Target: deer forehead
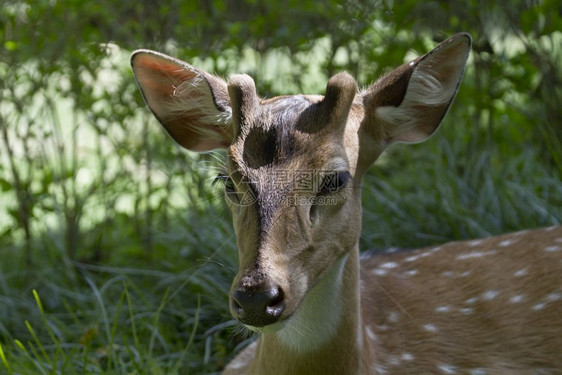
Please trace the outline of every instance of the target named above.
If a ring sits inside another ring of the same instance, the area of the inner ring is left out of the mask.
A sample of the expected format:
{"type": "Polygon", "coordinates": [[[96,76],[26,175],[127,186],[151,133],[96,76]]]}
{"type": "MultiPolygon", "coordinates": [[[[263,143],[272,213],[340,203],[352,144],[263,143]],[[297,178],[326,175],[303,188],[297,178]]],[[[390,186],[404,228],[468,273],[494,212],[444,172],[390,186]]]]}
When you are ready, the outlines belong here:
{"type": "Polygon", "coordinates": [[[326,125],[326,111],[318,104],[322,102],[323,96],[313,96],[297,95],[279,97],[267,100],[260,100],[252,110],[252,114],[243,116],[243,121],[240,125],[239,134],[229,149],[230,166],[248,177],[266,173],[301,170],[306,171],[321,171],[331,169],[347,169],[343,134],[326,125]]]}
{"type": "Polygon", "coordinates": [[[290,167],[307,167],[313,169],[322,168],[327,159],[337,156],[342,157],[344,153],[344,133],[350,109],[357,92],[357,86],[354,79],[346,73],[340,73],[331,78],[327,85],[325,96],[310,96],[300,95],[279,97],[264,101],[258,97],[253,79],[246,75],[234,75],[229,79],[228,90],[232,107],[232,118],[235,137],[230,147],[230,155],[240,170],[259,170],[265,167],[278,166],[293,163],[290,167]]]}

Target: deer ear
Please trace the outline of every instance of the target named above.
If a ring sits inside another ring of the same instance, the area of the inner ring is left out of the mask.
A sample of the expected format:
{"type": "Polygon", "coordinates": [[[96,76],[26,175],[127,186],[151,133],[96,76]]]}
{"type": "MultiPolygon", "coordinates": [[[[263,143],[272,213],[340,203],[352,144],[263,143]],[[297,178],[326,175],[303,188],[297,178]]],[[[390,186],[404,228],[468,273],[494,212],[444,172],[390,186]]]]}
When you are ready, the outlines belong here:
{"type": "Polygon", "coordinates": [[[231,107],[226,82],[205,72],[199,70],[184,62],[156,52],[147,50],[138,50],[131,55],[131,65],[135,79],[145,101],[155,116],[177,143],[190,150],[201,152],[228,147],[233,139],[231,107]]]}
{"type": "Polygon", "coordinates": [[[396,142],[420,142],[426,139],[436,131],[450,106],[455,96],[462,78],[471,45],[471,37],[466,33],[461,33],[453,36],[440,44],[430,52],[409,63],[405,64],[383,77],[370,87],[363,95],[366,117],[364,124],[365,131],[377,141],[382,141],[384,145],[396,142]]]}

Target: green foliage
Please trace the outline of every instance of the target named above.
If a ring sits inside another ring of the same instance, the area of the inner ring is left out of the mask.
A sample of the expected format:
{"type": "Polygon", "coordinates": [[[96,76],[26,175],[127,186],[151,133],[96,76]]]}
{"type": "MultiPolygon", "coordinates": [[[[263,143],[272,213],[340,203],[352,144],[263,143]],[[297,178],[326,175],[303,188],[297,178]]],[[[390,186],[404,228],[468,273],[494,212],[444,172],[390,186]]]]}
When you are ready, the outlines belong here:
{"type": "Polygon", "coordinates": [[[176,56],[220,76],[243,71],[254,76],[260,93],[265,96],[300,92],[321,93],[329,76],[346,69],[365,86],[393,67],[432,48],[436,42],[460,30],[472,33],[474,48],[461,90],[438,135],[422,145],[392,147],[364,181],[364,229],[361,241],[362,248],[391,246],[418,247],[435,243],[557,223],[562,220],[562,114],[562,32],[561,5],[555,0],[532,2],[375,0],[266,2],[252,0],[140,1],[132,2],[55,0],[6,0],[0,4],[0,368],[10,373],[164,374],[217,372],[234,352],[247,343],[227,314],[227,292],[236,267],[235,240],[220,192],[209,183],[221,166],[221,154],[197,155],[179,149],[155,123],[139,95],[128,66],[128,55],[135,48],[152,48],[176,56]]]}

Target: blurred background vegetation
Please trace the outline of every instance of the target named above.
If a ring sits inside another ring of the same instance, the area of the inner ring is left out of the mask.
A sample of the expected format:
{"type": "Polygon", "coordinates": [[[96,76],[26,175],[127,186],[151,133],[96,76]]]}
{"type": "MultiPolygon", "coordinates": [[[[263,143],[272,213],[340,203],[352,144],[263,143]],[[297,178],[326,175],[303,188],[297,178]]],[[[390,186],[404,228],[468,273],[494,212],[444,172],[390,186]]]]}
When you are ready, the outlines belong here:
{"type": "Polygon", "coordinates": [[[133,2],[62,0],[3,0],[0,6],[0,362],[0,374],[196,374],[217,372],[248,340],[228,315],[227,292],[236,268],[236,248],[221,190],[210,185],[224,155],[197,155],[180,149],[162,130],[142,102],[127,62],[132,49],[152,48],[178,57],[219,76],[243,72],[254,76],[261,96],[297,93],[322,93],[329,76],[341,70],[350,71],[364,87],[400,64],[428,51],[438,42],[459,31],[469,31],[475,44],[459,95],[438,134],[422,145],[391,147],[364,181],[364,225],[361,248],[392,246],[419,247],[449,240],[478,237],[519,229],[557,224],[562,221],[562,3],[556,0],[496,1],[289,0],[281,1],[236,0],[138,1],[133,2]]]}

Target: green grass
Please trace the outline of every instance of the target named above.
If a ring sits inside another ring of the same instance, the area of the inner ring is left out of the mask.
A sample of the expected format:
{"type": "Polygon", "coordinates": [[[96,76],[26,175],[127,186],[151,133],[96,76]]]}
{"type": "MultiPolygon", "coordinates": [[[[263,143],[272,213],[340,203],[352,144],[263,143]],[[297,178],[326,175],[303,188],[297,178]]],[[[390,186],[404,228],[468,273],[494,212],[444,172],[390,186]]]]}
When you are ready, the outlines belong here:
{"type": "Polygon", "coordinates": [[[93,285],[89,297],[86,290],[81,294],[97,301],[97,306],[71,306],[69,302],[64,303],[68,311],[44,311],[37,296],[36,313],[31,313],[28,320],[23,320],[26,329],[17,331],[18,338],[2,340],[2,362],[9,374],[186,374],[209,373],[221,366],[227,353],[229,324],[222,325],[219,331],[214,330],[212,320],[218,321],[221,317],[214,312],[208,297],[197,296],[192,305],[189,300],[182,302],[187,306],[180,308],[170,299],[172,292],[166,290],[159,301],[144,289],[142,296],[131,290],[136,287],[128,281],[121,281],[113,289],[122,291],[120,297],[115,300],[103,295],[101,290],[93,285]],[[154,299],[156,303],[148,303],[154,299]]]}
{"type": "Polygon", "coordinates": [[[562,189],[561,176],[555,167],[544,163],[534,149],[517,150],[511,155],[506,155],[493,148],[474,147],[467,143],[455,139],[454,129],[441,129],[444,134],[420,145],[397,145],[384,155],[379,166],[375,166],[363,182],[363,223],[362,248],[392,246],[415,248],[453,240],[483,237],[522,229],[554,225],[562,222],[562,189]]]}
{"type": "Polygon", "coordinates": [[[233,348],[246,338],[236,334],[236,326],[227,314],[227,294],[235,265],[232,235],[224,210],[214,210],[210,208],[206,216],[181,218],[170,233],[159,233],[156,237],[156,247],[169,250],[151,258],[131,257],[129,265],[96,265],[74,262],[70,268],[63,262],[54,262],[47,257],[36,262],[30,270],[9,270],[3,267],[0,276],[2,306],[0,310],[0,342],[2,349],[0,373],[19,374],[203,374],[217,372],[230,356],[233,348]],[[209,227],[208,233],[193,227],[194,223],[209,227]],[[182,248],[191,248],[192,252],[183,252],[182,248]]]}

